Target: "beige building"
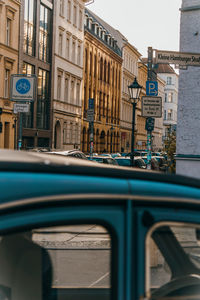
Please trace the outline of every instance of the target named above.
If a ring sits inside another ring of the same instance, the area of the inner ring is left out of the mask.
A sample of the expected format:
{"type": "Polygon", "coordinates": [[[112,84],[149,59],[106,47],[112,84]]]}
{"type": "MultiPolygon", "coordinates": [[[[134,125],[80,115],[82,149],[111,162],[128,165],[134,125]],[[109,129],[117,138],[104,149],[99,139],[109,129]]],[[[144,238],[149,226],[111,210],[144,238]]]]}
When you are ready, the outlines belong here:
{"type": "Polygon", "coordinates": [[[2,110],[2,114],[0,115],[0,119],[2,131],[0,127],[0,148],[6,148],[13,149],[15,146],[15,139],[16,135],[15,124],[15,117],[13,113],[13,102],[9,101],[10,93],[10,78],[11,74],[18,74],[18,59],[19,37],[19,23],[20,1],[16,0],[0,0],[0,65],[0,80],[1,84],[0,93],[0,107],[2,110]]]}
{"type": "MultiPolygon", "coordinates": [[[[132,123],[133,107],[130,101],[129,97],[128,86],[133,82],[135,77],[140,81],[140,79],[138,76],[138,62],[141,55],[136,48],[126,41],[125,42],[123,48],[123,62],[122,85],[122,90],[121,113],[121,120],[120,124],[121,140],[121,150],[125,152],[131,152],[132,127],[132,123]]],[[[135,121],[136,126],[135,127],[135,148],[138,148],[137,143],[141,138],[140,138],[138,129],[142,129],[141,125],[142,121],[140,117],[140,104],[138,103],[137,105],[135,121]]],[[[140,82],[138,82],[142,85],[144,85],[140,82]]]]}

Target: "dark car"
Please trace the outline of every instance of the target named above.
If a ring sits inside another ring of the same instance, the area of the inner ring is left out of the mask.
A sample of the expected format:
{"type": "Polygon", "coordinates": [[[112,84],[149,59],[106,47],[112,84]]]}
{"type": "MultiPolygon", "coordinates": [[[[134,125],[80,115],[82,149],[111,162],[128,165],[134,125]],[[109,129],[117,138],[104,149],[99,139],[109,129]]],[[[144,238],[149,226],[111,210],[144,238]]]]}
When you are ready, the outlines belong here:
{"type": "MultiPolygon", "coordinates": [[[[129,157],[115,157],[115,159],[120,166],[126,166],[131,167],[131,158],[129,157]]],[[[138,157],[134,157],[134,167],[144,169],[146,169],[146,165],[142,158],[138,157]]]]}

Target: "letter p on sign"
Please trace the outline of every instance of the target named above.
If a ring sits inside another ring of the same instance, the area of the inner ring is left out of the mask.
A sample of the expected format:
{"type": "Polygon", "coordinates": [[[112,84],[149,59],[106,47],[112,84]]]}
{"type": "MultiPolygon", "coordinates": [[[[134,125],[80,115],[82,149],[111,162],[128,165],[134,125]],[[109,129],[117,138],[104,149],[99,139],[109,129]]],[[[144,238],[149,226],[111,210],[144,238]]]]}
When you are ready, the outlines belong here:
{"type": "Polygon", "coordinates": [[[158,82],[156,81],[146,81],[146,95],[149,96],[157,96],[158,94],[158,82]]]}

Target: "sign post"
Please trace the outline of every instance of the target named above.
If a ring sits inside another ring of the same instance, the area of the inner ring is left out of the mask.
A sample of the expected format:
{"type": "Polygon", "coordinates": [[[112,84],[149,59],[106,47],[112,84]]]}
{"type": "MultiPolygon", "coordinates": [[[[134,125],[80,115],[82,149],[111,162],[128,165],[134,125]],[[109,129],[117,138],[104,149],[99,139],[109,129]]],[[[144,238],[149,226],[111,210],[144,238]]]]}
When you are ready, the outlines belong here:
{"type": "Polygon", "coordinates": [[[36,76],[34,75],[27,75],[13,74],[15,75],[11,75],[10,96],[10,100],[15,101],[14,107],[14,111],[15,113],[19,113],[19,124],[18,145],[18,150],[21,150],[22,144],[22,132],[23,128],[22,119],[22,113],[27,112],[28,112],[29,108],[29,104],[28,103],[28,107],[26,102],[30,103],[30,102],[35,100],[36,94],[36,76]]]}

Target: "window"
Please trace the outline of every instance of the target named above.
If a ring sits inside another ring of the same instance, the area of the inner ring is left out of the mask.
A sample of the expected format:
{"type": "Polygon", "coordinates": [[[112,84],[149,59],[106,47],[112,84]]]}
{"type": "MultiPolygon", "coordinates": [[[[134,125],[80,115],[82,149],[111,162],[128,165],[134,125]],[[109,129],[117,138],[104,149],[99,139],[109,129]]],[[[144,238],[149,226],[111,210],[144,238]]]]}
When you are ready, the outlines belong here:
{"type": "Polygon", "coordinates": [[[4,85],[4,98],[8,98],[9,96],[10,81],[10,70],[6,69],[5,70],[4,85]]]}
{"type": "Polygon", "coordinates": [[[172,77],[167,77],[167,85],[171,85],[172,83],[172,77]]]}
{"type": "Polygon", "coordinates": [[[82,30],[83,22],[83,13],[81,9],[79,11],[79,30],[82,30]]]}
{"type": "Polygon", "coordinates": [[[64,14],[64,0],[60,0],[60,8],[59,12],[60,16],[63,16],[64,14]]]}
{"type": "Polygon", "coordinates": [[[40,18],[39,37],[39,59],[46,62],[50,62],[50,48],[51,50],[50,43],[50,37],[51,29],[50,31],[51,25],[51,10],[47,8],[41,4],[40,7],[40,18]]]}
{"type": "Polygon", "coordinates": [[[200,262],[199,261],[200,245],[199,240],[200,226],[196,224],[183,223],[181,224],[177,223],[169,224],[166,222],[158,227],[147,237],[147,242],[149,246],[147,250],[147,255],[146,259],[147,263],[147,283],[146,281],[147,292],[151,294],[150,299],[170,299],[171,296],[174,299],[192,299],[199,299],[199,280],[195,280],[199,275],[200,262]]]}
{"type": "Polygon", "coordinates": [[[80,81],[77,81],[76,90],[76,104],[79,105],[80,105],[80,81]]]}
{"type": "Polygon", "coordinates": [[[78,47],[77,59],[77,63],[80,67],[81,63],[81,45],[79,42],[78,47]]]}
{"type": "Polygon", "coordinates": [[[77,6],[74,5],[74,9],[73,20],[73,25],[76,26],[77,26],[77,6]]]}
{"type": "Polygon", "coordinates": [[[60,100],[61,100],[61,88],[62,88],[61,84],[62,78],[61,74],[58,74],[57,81],[57,99],[60,100]]]}
{"type": "MultiPolygon", "coordinates": [[[[33,128],[33,123],[34,107],[34,102],[31,102],[30,105],[30,109],[28,113],[23,114],[23,127],[26,128],[33,128]]],[[[22,73],[25,75],[31,75],[35,74],[35,70],[34,66],[25,62],[23,64],[23,68],[22,73]]]]}
{"type": "Polygon", "coordinates": [[[36,20],[35,16],[36,8],[36,0],[24,0],[24,43],[23,47],[24,53],[29,55],[34,56],[35,54],[35,44],[36,24],[36,20]]]}
{"type": "Polygon", "coordinates": [[[167,93],[165,93],[165,102],[167,102],[167,93]]]}
{"type": "Polygon", "coordinates": [[[70,102],[73,103],[74,103],[74,83],[75,79],[73,79],[71,80],[71,84],[70,97],[70,102]]]}
{"type": "Polygon", "coordinates": [[[167,117],[166,113],[166,110],[164,110],[164,119],[165,121],[167,117]]]}
{"type": "Polygon", "coordinates": [[[72,62],[75,63],[76,61],[76,42],[73,38],[72,45],[72,62]]]}
{"type": "Polygon", "coordinates": [[[49,129],[50,113],[50,106],[49,87],[49,72],[45,71],[47,70],[39,69],[38,74],[38,92],[37,111],[37,127],[40,129],[49,129]]]}
{"type": "Polygon", "coordinates": [[[70,38],[71,37],[67,36],[66,41],[66,59],[70,59],[70,38]]]}
{"type": "Polygon", "coordinates": [[[168,112],[168,120],[173,120],[172,116],[173,117],[172,113],[173,115],[173,113],[172,109],[169,109],[168,112]]]}
{"type": "Polygon", "coordinates": [[[67,11],[67,19],[70,23],[71,21],[71,2],[72,1],[68,0],[67,11]]]}
{"type": "Polygon", "coordinates": [[[68,75],[65,79],[65,87],[64,98],[65,102],[68,102],[69,94],[69,79],[68,75]]]}
{"type": "Polygon", "coordinates": [[[168,95],[168,102],[171,102],[169,103],[173,102],[173,93],[171,91],[168,95]]]}
{"type": "Polygon", "coordinates": [[[11,22],[12,22],[8,17],[6,20],[6,45],[9,46],[10,46],[11,40],[11,22]]]}
{"type": "Polygon", "coordinates": [[[63,35],[61,31],[59,34],[58,52],[58,53],[61,57],[62,56],[63,42],[63,35]]]}
{"type": "Polygon", "coordinates": [[[0,251],[0,262],[3,267],[1,271],[1,288],[4,299],[11,299],[12,292],[12,299],[52,299],[56,297],[56,299],[85,299],[86,293],[90,295],[88,299],[94,300],[99,298],[99,288],[104,292],[100,292],[102,299],[110,299],[111,277],[111,237],[107,230],[100,225],[91,224],[65,225],[57,227],[39,228],[13,234],[1,236],[0,251]]]}

